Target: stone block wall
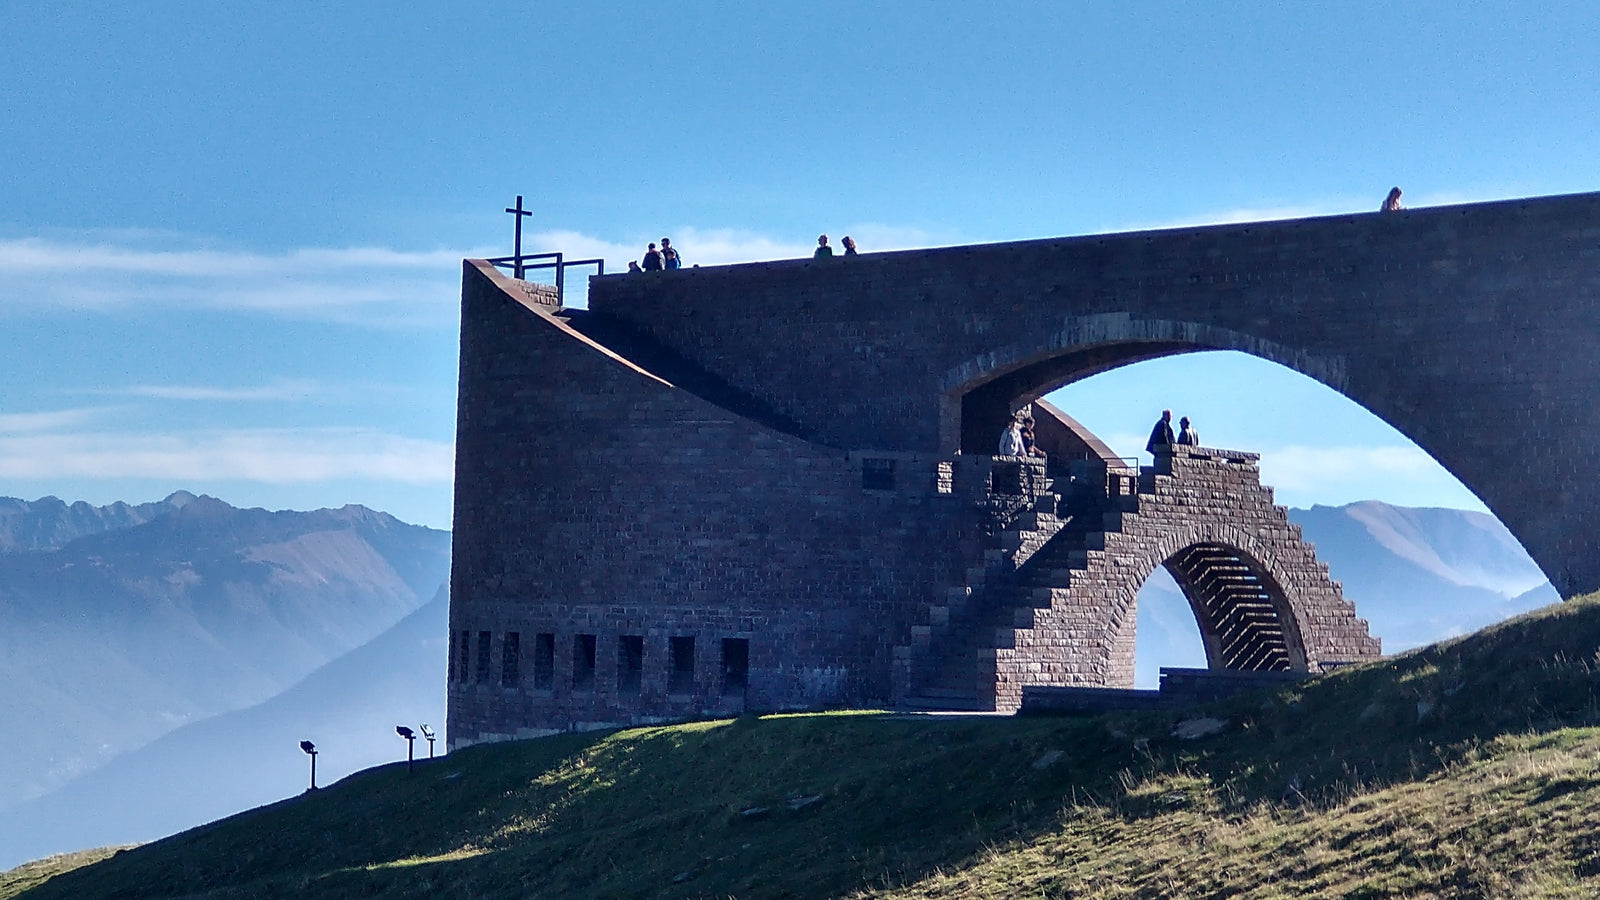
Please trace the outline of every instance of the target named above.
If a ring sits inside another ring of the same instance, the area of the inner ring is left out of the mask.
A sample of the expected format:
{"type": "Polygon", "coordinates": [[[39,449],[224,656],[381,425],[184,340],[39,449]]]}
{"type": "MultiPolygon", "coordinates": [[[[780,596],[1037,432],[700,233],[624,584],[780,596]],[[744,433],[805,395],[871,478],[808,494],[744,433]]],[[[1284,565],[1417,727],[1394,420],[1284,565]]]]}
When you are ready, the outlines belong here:
{"type": "MultiPolygon", "coordinates": [[[[815,406],[809,407],[725,362],[728,352],[681,341],[679,333],[713,335],[693,320],[713,314],[687,306],[658,329],[646,319],[553,309],[547,295],[476,260],[464,266],[450,633],[449,732],[451,744],[738,712],[888,704],[902,700],[943,629],[998,630],[957,601],[983,573],[1012,571],[1058,546],[1069,515],[1043,462],[944,453],[919,434],[913,409],[928,397],[907,395],[902,410],[879,396],[907,383],[899,371],[840,390],[824,360],[813,359],[815,406]],[[852,424],[847,429],[813,413],[825,402],[852,424]]],[[[1046,589],[1047,605],[1005,621],[1004,640],[987,642],[987,702],[1013,709],[1024,683],[1122,685],[1132,681],[1133,597],[1146,576],[1180,550],[1202,543],[1237,548],[1275,578],[1302,667],[1374,654],[1376,646],[1259,481],[1250,455],[1176,450],[1132,492],[1135,475],[1070,418],[1040,405],[1042,435],[1086,458],[1072,464],[1119,485],[1102,521],[1069,555],[1070,581],[1046,589]]],[[[872,356],[871,344],[853,342],[853,324],[835,322],[827,339],[809,333],[817,321],[800,316],[782,320],[801,348],[837,338],[841,355],[872,356]]],[[[641,285],[672,285],[681,272],[628,276],[641,285]]],[[[911,334],[910,343],[955,338],[911,334]]]]}
{"type": "Polygon", "coordinates": [[[852,454],[762,427],[666,382],[581,335],[489,266],[468,261],[464,278],[451,615],[450,739],[455,746],[486,739],[716,713],[885,703],[889,700],[891,648],[905,642],[915,610],[955,578],[978,550],[973,508],[948,491],[935,459],[917,454],[852,454]],[[724,676],[723,640],[748,641],[748,672],[743,689],[730,689],[724,676]],[[672,685],[672,638],[694,638],[693,678],[676,690],[672,685]],[[583,635],[594,637],[594,679],[575,685],[583,635]],[[536,685],[536,653],[545,640],[554,643],[549,685],[536,685]],[[627,677],[627,639],[636,639],[643,656],[635,684],[627,677]],[[888,461],[892,484],[867,486],[869,459],[878,478],[888,461]]]}
{"type": "MultiPolygon", "coordinates": [[[[1298,526],[1288,521],[1286,508],[1274,504],[1271,489],[1260,485],[1255,454],[1204,448],[1175,447],[1142,476],[1136,512],[1115,512],[1083,549],[1065,584],[1051,588],[1050,605],[1033,612],[1027,626],[1004,630],[997,645],[991,698],[995,709],[1016,710],[1025,685],[1132,687],[1137,592],[1147,578],[1181,551],[1201,544],[1232,549],[1255,563],[1269,581],[1290,650],[1292,668],[1317,672],[1324,664],[1376,658],[1381,647],[1309,544],[1304,543],[1298,526]]],[[[1216,654],[1215,623],[1199,620],[1213,667],[1224,663],[1216,654]]]]}

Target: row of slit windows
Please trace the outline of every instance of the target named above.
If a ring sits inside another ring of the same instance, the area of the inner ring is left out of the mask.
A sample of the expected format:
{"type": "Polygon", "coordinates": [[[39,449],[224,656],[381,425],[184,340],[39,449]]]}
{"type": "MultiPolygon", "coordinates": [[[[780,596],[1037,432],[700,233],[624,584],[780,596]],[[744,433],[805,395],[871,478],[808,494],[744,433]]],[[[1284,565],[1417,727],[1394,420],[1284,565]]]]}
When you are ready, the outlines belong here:
{"type": "MultiPolygon", "coordinates": [[[[473,666],[473,633],[470,629],[453,632],[448,676],[450,681],[488,684],[492,680],[493,632],[485,630],[476,632],[476,658],[473,666]]],[[[646,661],[643,635],[624,635],[617,637],[617,689],[619,693],[641,693],[646,661]]],[[[723,638],[720,642],[721,691],[725,694],[742,693],[747,685],[749,664],[749,640],[744,638],[723,638]]],[[[669,638],[668,693],[691,694],[695,684],[695,637],[676,636],[669,638]]],[[[596,677],[597,634],[575,634],[572,645],[572,689],[593,690],[596,677]]],[[[539,632],[533,636],[532,659],[532,689],[553,690],[555,682],[556,634],[539,632]]],[[[503,687],[521,686],[523,657],[520,632],[506,632],[501,645],[499,681],[503,687]]]]}

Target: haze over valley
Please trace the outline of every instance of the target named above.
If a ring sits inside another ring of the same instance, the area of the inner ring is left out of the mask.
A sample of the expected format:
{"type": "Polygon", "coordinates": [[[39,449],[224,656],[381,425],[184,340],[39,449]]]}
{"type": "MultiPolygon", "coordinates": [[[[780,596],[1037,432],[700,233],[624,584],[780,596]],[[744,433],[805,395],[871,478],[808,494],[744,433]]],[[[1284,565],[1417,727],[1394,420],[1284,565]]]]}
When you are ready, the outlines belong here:
{"type": "MultiPolygon", "coordinates": [[[[27,726],[11,734],[15,752],[0,789],[0,867],[55,852],[151,839],[304,790],[307,766],[295,744],[308,737],[319,745],[319,783],[404,755],[393,725],[429,722],[444,736],[449,535],[358,506],[302,512],[237,509],[217,499],[180,492],[154,504],[102,506],[0,499],[0,625],[6,641],[0,713],[27,726]]],[[[1457,634],[1556,599],[1542,575],[1497,520],[1479,512],[1399,507],[1370,501],[1290,512],[1390,652],[1457,634]]],[[[1191,612],[1170,580],[1159,570],[1140,594],[1137,666],[1140,686],[1154,686],[1159,667],[1205,665],[1191,612]]]]}

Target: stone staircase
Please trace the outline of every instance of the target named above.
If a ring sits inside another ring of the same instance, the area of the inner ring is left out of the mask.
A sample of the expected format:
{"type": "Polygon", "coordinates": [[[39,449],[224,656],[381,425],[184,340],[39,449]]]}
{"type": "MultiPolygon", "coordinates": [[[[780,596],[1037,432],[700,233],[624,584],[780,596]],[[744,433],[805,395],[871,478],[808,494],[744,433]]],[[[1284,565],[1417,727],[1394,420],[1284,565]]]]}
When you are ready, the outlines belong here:
{"type": "Polygon", "coordinates": [[[1106,532],[1120,529],[1124,515],[1138,512],[1138,493],[1110,497],[1102,488],[1103,472],[1087,479],[1059,477],[1049,479],[1031,507],[985,542],[983,565],[968,570],[966,583],[949,589],[945,604],[929,607],[927,623],[913,626],[911,644],[899,651],[908,662],[909,676],[903,685],[899,704],[908,709],[981,711],[994,709],[993,689],[995,650],[1011,646],[1016,630],[1031,627],[1035,611],[1051,607],[1055,590],[1069,587],[1074,571],[1082,571],[1104,555],[1106,532]]]}
{"type": "Polygon", "coordinates": [[[1256,454],[1210,448],[1177,448],[1137,474],[1108,460],[1075,462],[1068,478],[1051,478],[1031,502],[986,535],[982,565],[968,571],[966,583],[950,589],[945,604],[928,607],[926,621],[913,624],[909,646],[896,648],[896,700],[904,709],[1015,710],[1027,686],[1132,687],[1137,591],[1154,566],[1165,565],[1192,603],[1211,667],[1231,672],[1319,672],[1331,665],[1379,656],[1381,648],[1320,560],[1260,480],[1256,454]]]}
{"type": "Polygon", "coordinates": [[[1290,651],[1284,638],[1267,588],[1259,575],[1225,548],[1204,545],[1187,549],[1174,558],[1169,567],[1176,578],[1190,586],[1189,595],[1197,598],[1201,608],[1198,613],[1212,620],[1217,643],[1216,651],[1226,670],[1287,671],[1292,667],[1290,651]]]}

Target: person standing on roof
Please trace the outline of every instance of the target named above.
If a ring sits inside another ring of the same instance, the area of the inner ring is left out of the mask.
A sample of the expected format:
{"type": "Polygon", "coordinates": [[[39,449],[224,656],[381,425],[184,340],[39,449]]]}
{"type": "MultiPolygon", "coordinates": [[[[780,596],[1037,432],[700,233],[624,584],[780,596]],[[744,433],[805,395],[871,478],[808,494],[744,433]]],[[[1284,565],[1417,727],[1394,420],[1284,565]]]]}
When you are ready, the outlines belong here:
{"type": "Polygon", "coordinates": [[[1388,212],[1401,211],[1403,207],[1400,200],[1402,192],[1400,188],[1397,186],[1391,189],[1380,209],[1381,212],[1388,212]]]}
{"type": "Polygon", "coordinates": [[[833,250],[828,244],[828,238],[826,234],[818,236],[818,246],[814,253],[814,259],[831,259],[833,256],[833,250]]]}
{"type": "Polygon", "coordinates": [[[1155,456],[1159,452],[1170,452],[1170,447],[1174,444],[1175,439],[1171,424],[1171,410],[1164,410],[1160,419],[1153,428],[1146,446],[1145,450],[1155,456]]]}
{"type": "Polygon", "coordinates": [[[1180,429],[1175,442],[1180,445],[1193,446],[1199,446],[1199,442],[1197,430],[1192,427],[1189,417],[1182,417],[1180,420],[1180,429]]]}
{"type": "Polygon", "coordinates": [[[846,235],[842,240],[842,244],[844,249],[843,255],[847,257],[858,255],[855,242],[851,236],[846,235]]]}
{"type": "Polygon", "coordinates": [[[646,271],[661,271],[663,268],[663,262],[661,253],[656,249],[656,244],[652,242],[648,246],[647,252],[644,257],[642,267],[646,271]]]}
{"type": "Polygon", "coordinates": [[[663,237],[661,241],[661,251],[664,263],[665,270],[676,270],[681,268],[681,260],[677,250],[671,246],[669,238],[663,237]]]}

